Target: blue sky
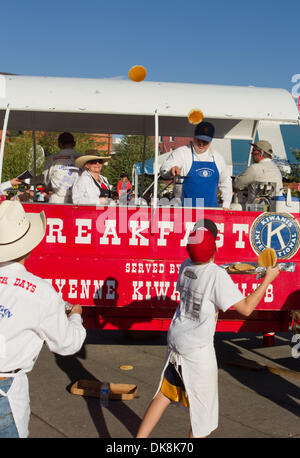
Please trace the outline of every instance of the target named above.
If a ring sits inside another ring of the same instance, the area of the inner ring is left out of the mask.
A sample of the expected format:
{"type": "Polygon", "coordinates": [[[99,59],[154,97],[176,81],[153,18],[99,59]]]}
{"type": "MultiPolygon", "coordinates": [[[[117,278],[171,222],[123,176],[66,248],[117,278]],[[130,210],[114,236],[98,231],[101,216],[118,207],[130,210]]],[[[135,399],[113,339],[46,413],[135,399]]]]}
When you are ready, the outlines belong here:
{"type": "Polygon", "coordinates": [[[293,75],[300,74],[300,42],[299,38],[300,0],[281,2],[266,0],[239,1],[165,0],[110,0],[61,1],[12,0],[1,5],[1,55],[0,71],[29,75],[65,76],[98,78],[113,77],[127,78],[128,68],[139,63],[147,67],[147,81],[160,81],[265,86],[287,88],[290,92],[294,84],[291,80],[293,75]]]}

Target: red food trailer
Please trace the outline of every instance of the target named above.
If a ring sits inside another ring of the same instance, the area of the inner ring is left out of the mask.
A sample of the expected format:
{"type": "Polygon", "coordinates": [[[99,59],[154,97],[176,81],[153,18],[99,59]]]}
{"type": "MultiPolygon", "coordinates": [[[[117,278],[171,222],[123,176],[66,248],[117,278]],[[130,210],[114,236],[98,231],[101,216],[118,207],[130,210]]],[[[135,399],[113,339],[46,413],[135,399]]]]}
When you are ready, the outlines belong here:
{"type": "Polygon", "coordinates": [[[27,211],[36,212],[44,210],[47,218],[47,233],[40,245],[36,248],[27,262],[28,268],[34,273],[48,280],[67,303],[84,305],[84,321],[87,328],[166,331],[179,300],[176,284],[180,264],[186,257],[186,240],[195,222],[203,217],[212,219],[218,225],[219,233],[217,241],[218,251],[215,262],[227,269],[242,292],[247,295],[255,289],[260,282],[256,256],[267,246],[274,248],[282,271],[278,280],[271,285],[254,313],[246,319],[233,310],[218,314],[217,331],[249,332],[272,332],[287,331],[292,311],[299,310],[300,288],[300,232],[298,207],[266,208],[262,211],[248,211],[174,207],[170,205],[161,206],[157,197],[158,185],[158,140],[160,135],[193,136],[193,126],[187,121],[187,115],[192,108],[201,108],[206,119],[215,125],[217,142],[227,144],[233,139],[243,139],[251,142],[264,129],[276,138],[280,124],[298,125],[298,111],[290,94],[282,89],[146,82],[136,83],[124,80],[30,77],[2,75],[0,79],[0,114],[3,126],[0,160],[1,170],[7,129],[143,135],[155,137],[155,145],[153,198],[150,205],[141,205],[137,195],[134,206],[109,206],[63,205],[35,203],[25,205],[27,211]],[[239,271],[229,270],[234,263],[246,263],[254,266],[253,270],[239,271]]]}

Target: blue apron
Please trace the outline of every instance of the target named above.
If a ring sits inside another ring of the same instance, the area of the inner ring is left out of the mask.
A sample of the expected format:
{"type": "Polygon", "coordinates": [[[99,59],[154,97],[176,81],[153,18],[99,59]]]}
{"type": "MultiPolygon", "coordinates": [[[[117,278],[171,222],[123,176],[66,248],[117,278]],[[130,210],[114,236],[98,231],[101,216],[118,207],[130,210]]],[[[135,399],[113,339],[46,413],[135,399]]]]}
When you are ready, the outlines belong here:
{"type": "Polygon", "coordinates": [[[184,179],[182,190],[182,202],[183,206],[200,207],[218,207],[218,197],[217,192],[219,180],[219,172],[213,157],[213,162],[205,161],[194,161],[194,151],[191,143],[192,159],[192,164],[187,176],[188,178],[184,179]],[[204,201],[198,200],[196,199],[204,199],[204,201]]]}

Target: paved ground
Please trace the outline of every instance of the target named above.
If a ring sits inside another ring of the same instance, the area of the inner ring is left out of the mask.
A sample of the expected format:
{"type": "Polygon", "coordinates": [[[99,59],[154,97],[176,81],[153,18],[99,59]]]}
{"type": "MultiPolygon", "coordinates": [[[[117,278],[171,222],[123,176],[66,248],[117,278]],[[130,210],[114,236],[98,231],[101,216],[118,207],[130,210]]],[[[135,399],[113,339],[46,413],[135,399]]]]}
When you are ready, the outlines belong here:
{"type": "MultiPolygon", "coordinates": [[[[81,351],[76,356],[62,357],[51,353],[44,347],[33,370],[29,375],[32,411],[29,438],[133,438],[146,408],[156,389],[164,361],[166,337],[165,333],[152,333],[146,340],[144,332],[132,335],[122,332],[89,331],[87,339],[81,351]],[[81,379],[97,379],[120,383],[133,383],[138,385],[138,396],[130,401],[111,401],[108,409],[102,409],[97,399],[73,395],[67,390],[71,383],[81,379]],[[133,369],[129,371],[120,370],[120,365],[132,365],[133,369]]],[[[291,351],[296,344],[291,342],[292,334],[277,334],[274,347],[263,347],[261,334],[249,334],[217,333],[215,340],[219,368],[220,426],[210,437],[215,438],[300,438],[299,418],[300,408],[300,358],[293,358],[291,351]],[[230,361],[239,361],[241,357],[282,369],[287,369],[298,372],[297,376],[275,374],[266,370],[255,370],[231,365],[230,361]]],[[[151,435],[152,438],[186,438],[188,430],[188,415],[176,406],[170,406],[151,435]]]]}

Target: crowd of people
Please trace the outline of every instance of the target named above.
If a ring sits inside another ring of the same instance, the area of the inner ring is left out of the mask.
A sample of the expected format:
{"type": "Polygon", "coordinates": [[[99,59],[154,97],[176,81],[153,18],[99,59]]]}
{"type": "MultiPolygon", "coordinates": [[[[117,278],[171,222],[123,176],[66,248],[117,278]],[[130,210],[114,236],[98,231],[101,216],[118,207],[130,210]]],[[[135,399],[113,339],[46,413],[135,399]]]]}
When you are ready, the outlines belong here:
{"type": "Polygon", "coordinates": [[[161,166],[160,173],[163,178],[178,177],[181,181],[181,202],[183,206],[196,207],[211,207],[216,208],[220,205],[224,210],[229,210],[235,192],[242,203],[251,203],[255,200],[254,184],[259,183],[273,182],[274,187],[270,196],[279,195],[283,188],[281,172],[272,159],[273,153],[271,144],[264,139],[251,144],[253,164],[246,169],[243,174],[232,179],[227,165],[222,155],[211,145],[216,131],[212,123],[203,121],[195,127],[193,140],[189,145],[176,148],[161,166]]]}
{"type": "Polygon", "coordinates": [[[130,180],[126,174],[121,174],[120,178],[115,191],[114,191],[107,178],[101,174],[102,167],[107,157],[101,157],[95,150],[88,150],[85,155],[82,155],[75,150],[76,142],[72,134],[67,131],[59,135],[58,140],[59,151],[49,156],[46,160],[42,174],[29,180],[21,180],[17,177],[7,182],[3,183],[0,187],[0,191],[6,200],[17,200],[21,202],[46,202],[59,204],[72,203],[79,205],[87,204],[92,205],[106,205],[109,201],[126,205],[132,197],[130,180]]]}
{"type": "MultiPolygon", "coordinates": [[[[255,200],[255,184],[269,182],[273,184],[272,191],[270,197],[281,194],[283,187],[281,172],[273,160],[273,152],[271,144],[266,139],[251,143],[253,163],[246,169],[242,175],[232,178],[227,165],[222,155],[212,145],[215,129],[212,123],[203,121],[195,127],[193,139],[189,145],[180,147],[172,152],[160,168],[160,176],[165,180],[178,178],[179,187],[179,205],[191,207],[208,207],[212,208],[221,207],[225,210],[229,210],[234,194],[238,197],[240,204],[251,203],[255,200]]],[[[103,164],[109,159],[105,156],[100,156],[96,150],[89,150],[83,155],[76,151],[76,142],[72,134],[67,131],[58,136],[59,151],[47,157],[41,176],[33,177],[28,184],[15,177],[0,186],[0,190],[6,199],[24,202],[45,202],[61,204],[70,203],[78,205],[128,205],[134,196],[132,186],[126,174],[121,174],[115,190],[106,177],[102,173],[103,164]],[[12,191],[7,189],[18,186],[17,191],[12,191]]]]}

